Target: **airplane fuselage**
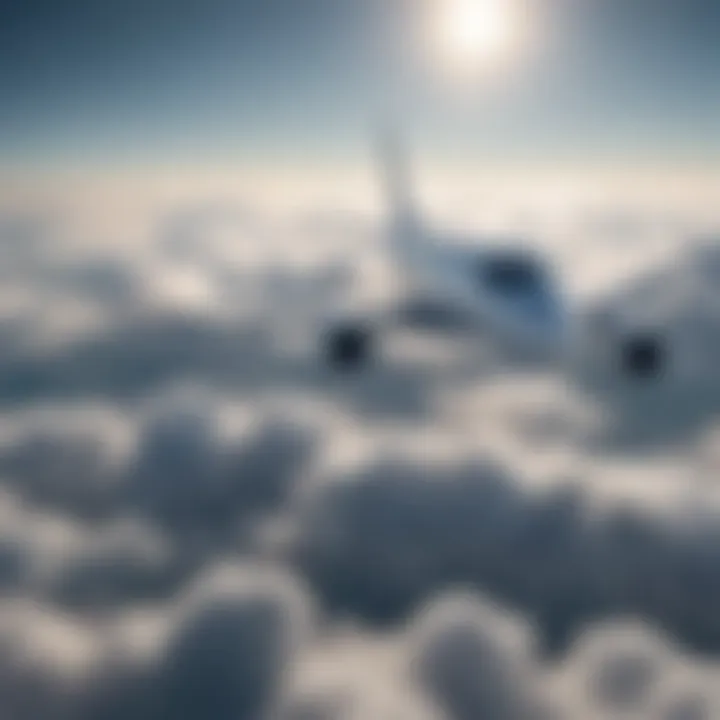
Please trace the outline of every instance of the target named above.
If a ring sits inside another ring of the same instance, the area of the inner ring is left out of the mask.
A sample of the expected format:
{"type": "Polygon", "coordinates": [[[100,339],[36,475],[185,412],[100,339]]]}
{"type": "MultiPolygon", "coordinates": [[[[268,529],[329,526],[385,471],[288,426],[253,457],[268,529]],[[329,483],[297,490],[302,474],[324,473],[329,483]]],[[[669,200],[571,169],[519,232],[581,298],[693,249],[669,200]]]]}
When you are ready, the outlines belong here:
{"type": "Polygon", "coordinates": [[[395,235],[391,240],[395,262],[411,291],[454,310],[479,331],[490,332],[503,341],[527,349],[550,353],[559,351],[564,340],[565,322],[562,304],[550,278],[536,257],[528,251],[501,244],[484,242],[481,238],[456,238],[429,233],[425,228],[409,224],[404,227],[394,227],[395,235]]]}

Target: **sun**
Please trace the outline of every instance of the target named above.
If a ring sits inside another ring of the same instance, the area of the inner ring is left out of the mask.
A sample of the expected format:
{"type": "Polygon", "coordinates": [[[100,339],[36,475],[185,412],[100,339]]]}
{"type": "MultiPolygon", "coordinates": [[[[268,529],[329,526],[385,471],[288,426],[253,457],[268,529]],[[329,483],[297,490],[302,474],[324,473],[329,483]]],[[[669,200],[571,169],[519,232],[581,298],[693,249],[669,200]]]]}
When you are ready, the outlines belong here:
{"type": "Polygon", "coordinates": [[[505,60],[512,53],[519,41],[520,30],[517,9],[511,0],[440,0],[439,14],[436,18],[436,27],[440,31],[437,35],[441,52],[446,61],[459,69],[470,70],[482,69],[505,60]]]}

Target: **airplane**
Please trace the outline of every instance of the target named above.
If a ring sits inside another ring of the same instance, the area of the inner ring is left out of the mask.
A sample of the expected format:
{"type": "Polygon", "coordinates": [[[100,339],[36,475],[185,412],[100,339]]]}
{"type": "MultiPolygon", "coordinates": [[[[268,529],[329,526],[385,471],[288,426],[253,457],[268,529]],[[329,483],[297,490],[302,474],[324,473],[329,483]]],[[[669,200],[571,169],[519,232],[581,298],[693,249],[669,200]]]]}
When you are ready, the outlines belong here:
{"type": "MultiPolygon", "coordinates": [[[[453,235],[430,227],[417,207],[411,192],[408,164],[396,136],[388,133],[379,144],[384,193],[387,204],[386,248],[404,286],[406,297],[390,312],[360,316],[354,313],[335,320],[324,328],[322,346],[325,359],[331,367],[341,370],[357,370],[367,365],[376,351],[380,335],[398,326],[422,327],[431,330],[446,322],[458,324],[467,332],[489,336],[501,347],[546,361],[561,363],[570,356],[577,333],[577,319],[570,311],[548,262],[528,244],[512,239],[453,235]]],[[[659,338],[650,332],[622,332],[613,328],[614,335],[606,340],[620,349],[616,356],[621,371],[635,377],[653,377],[659,374],[665,354],[659,338]]]]}
{"type": "Polygon", "coordinates": [[[439,232],[428,225],[416,206],[410,189],[408,168],[399,143],[392,135],[383,138],[380,148],[384,192],[388,206],[386,245],[391,261],[406,289],[406,296],[395,311],[383,318],[365,319],[352,318],[338,321],[326,332],[325,350],[329,361],[337,367],[359,367],[370,359],[380,330],[400,324],[429,326],[443,321],[460,324],[474,332],[490,332],[503,342],[551,353],[561,345],[565,328],[564,307],[550,272],[537,253],[516,241],[462,236],[439,232]]]}

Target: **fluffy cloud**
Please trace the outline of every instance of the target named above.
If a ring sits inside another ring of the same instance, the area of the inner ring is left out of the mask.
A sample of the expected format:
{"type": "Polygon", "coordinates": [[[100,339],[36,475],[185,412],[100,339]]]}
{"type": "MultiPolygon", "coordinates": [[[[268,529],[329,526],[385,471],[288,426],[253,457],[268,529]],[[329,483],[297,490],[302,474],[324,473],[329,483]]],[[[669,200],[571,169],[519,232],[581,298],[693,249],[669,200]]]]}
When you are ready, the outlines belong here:
{"type": "Polygon", "coordinates": [[[532,687],[532,638],[523,625],[482,599],[459,595],[444,598],[432,606],[425,616],[418,620],[416,647],[413,654],[420,683],[450,717],[459,720],[488,716],[502,720],[517,720],[533,712],[532,687]]]}
{"type": "Polygon", "coordinates": [[[7,417],[0,455],[0,468],[6,479],[5,483],[33,506],[54,509],[70,515],[88,517],[108,515],[114,511],[118,500],[118,487],[122,479],[125,464],[132,449],[133,428],[122,414],[105,407],[81,406],[77,407],[48,408],[31,411],[24,415],[7,417]]]}
{"type": "Polygon", "coordinates": [[[161,698],[160,716],[190,719],[207,717],[209,713],[218,718],[259,717],[271,710],[281,693],[285,676],[307,628],[309,609],[302,591],[286,578],[267,574],[261,568],[252,572],[230,569],[201,579],[197,588],[181,603],[177,622],[171,633],[159,664],[159,694],[161,698]]]}
{"type": "Polygon", "coordinates": [[[153,528],[133,519],[116,521],[98,531],[86,533],[74,548],[58,557],[56,561],[47,571],[42,581],[41,589],[46,596],[60,606],[86,611],[111,607],[122,607],[128,603],[155,597],[167,597],[182,577],[183,562],[179,559],[172,543],[153,528]]]}
{"type": "MultiPolygon", "coordinates": [[[[9,719],[107,720],[212,717],[293,719],[398,718],[598,719],[630,711],[640,720],[696,720],[717,716],[716,667],[690,659],[690,648],[712,655],[720,648],[717,503],[710,480],[718,464],[709,449],[720,393],[720,306],[717,302],[718,253],[708,242],[651,272],[641,265],[593,307],[609,335],[596,334],[565,377],[497,354],[479,338],[382,335],[377,360],[361,374],[338,376],[319,362],[323,329],[337,310],[375,307],[362,292],[387,300],[397,289],[381,272],[371,218],[350,213],[314,212],[271,220],[244,203],[201,201],[151,208],[92,238],[41,211],[0,219],[0,339],[0,703],[9,719]],[[617,350],[616,326],[650,324],[671,342],[675,364],[652,386],[634,387],[613,374],[601,355],[617,350]],[[636,483],[634,472],[652,478],[631,505],[607,505],[607,484],[636,483]],[[543,478],[540,466],[554,451],[573,472],[543,478]],[[660,450],[677,465],[678,483],[669,482],[651,453],[660,450]],[[678,504],[692,479],[697,497],[692,508],[678,504]],[[308,618],[316,601],[322,613],[315,626],[308,618]],[[630,614],[640,619],[623,625],[612,618],[630,614]],[[431,448],[447,445],[444,458],[434,457],[431,448]]],[[[573,237],[574,254],[557,257],[589,287],[598,243],[573,237]]],[[[632,235],[644,222],[636,212],[596,231],[632,235]]],[[[637,242],[640,260],[666,240],[637,242]]],[[[86,207],[88,215],[120,215],[86,207]]]]}
{"type": "Polygon", "coordinates": [[[294,480],[299,477],[312,456],[316,439],[312,428],[299,425],[291,419],[263,413],[259,408],[239,408],[243,421],[232,427],[232,407],[224,406],[216,394],[181,390],[160,398],[148,411],[142,422],[137,454],[129,468],[125,489],[129,506],[187,539],[198,531],[207,534],[237,533],[238,541],[243,527],[256,522],[261,516],[278,510],[284,502],[294,480]]]}
{"type": "Polygon", "coordinates": [[[576,632],[595,617],[631,612],[646,616],[699,648],[716,648],[719,640],[712,617],[719,598],[714,572],[717,523],[711,519],[697,525],[698,517],[677,511],[669,517],[632,508],[593,507],[591,485],[583,493],[570,486],[531,493],[506,468],[487,461],[464,465],[417,465],[400,460],[368,464],[357,471],[330,477],[304,496],[298,511],[298,528],[290,553],[330,608],[352,612],[382,623],[403,615],[439,587],[455,583],[469,583],[511,603],[537,620],[546,649],[553,653],[567,646],[576,632]]]}

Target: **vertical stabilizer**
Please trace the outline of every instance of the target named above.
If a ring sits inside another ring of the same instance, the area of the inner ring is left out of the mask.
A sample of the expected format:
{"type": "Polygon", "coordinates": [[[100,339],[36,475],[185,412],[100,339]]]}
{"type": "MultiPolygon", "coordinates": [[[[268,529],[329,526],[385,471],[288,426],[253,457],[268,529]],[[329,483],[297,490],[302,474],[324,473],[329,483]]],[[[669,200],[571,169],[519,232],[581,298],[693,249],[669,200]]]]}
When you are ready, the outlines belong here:
{"type": "Polygon", "coordinates": [[[401,140],[394,131],[386,131],[379,136],[378,153],[382,178],[382,185],[388,216],[393,226],[402,226],[413,225],[417,220],[411,183],[409,163],[405,149],[401,140]]]}
{"type": "Polygon", "coordinates": [[[428,250],[420,216],[415,201],[411,179],[411,172],[406,151],[398,135],[390,130],[379,136],[378,155],[380,165],[382,185],[387,215],[390,249],[404,275],[411,274],[427,263],[428,250]]]}

